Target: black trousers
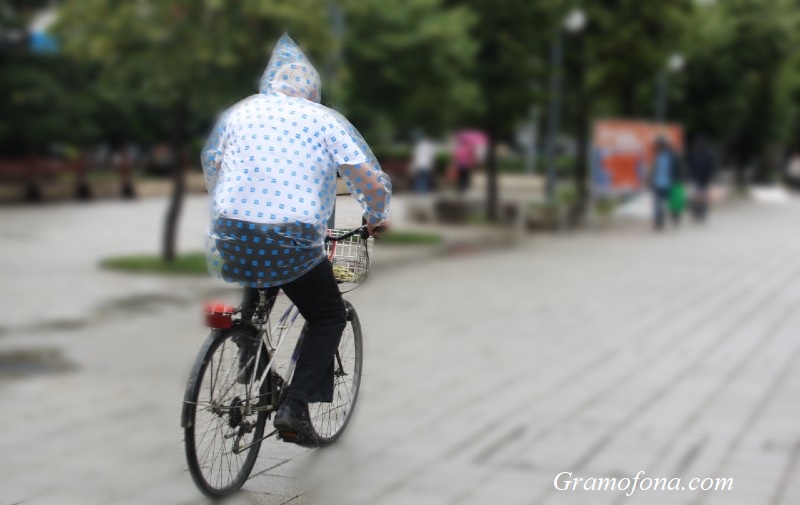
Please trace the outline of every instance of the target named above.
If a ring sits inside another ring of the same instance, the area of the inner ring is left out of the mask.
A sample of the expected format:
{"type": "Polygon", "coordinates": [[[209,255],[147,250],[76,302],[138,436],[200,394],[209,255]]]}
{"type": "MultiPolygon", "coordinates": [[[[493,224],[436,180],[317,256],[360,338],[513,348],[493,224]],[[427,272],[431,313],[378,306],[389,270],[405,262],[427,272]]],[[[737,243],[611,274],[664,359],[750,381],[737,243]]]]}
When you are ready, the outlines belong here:
{"type": "Polygon", "coordinates": [[[460,193],[464,193],[469,189],[471,181],[471,170],[469,166],[457,166],[457,188],[460,193]]]}
{"type": "MultiPolygon", "coordinates": [[[[299,311],[308,324],[294,373],[287,396],[306,402],[332,401],[334,374],[334,357],[346,324],[346,312],[342,297],[334,277],[331,263],[326,259],[300,278],[279,287],[269,288],[266,293],[268,298],[276,295],[281,288],[299,311]]],[[[259,300],[259,290],[255,288],[246,288],[242,305],[244,319],[248,319],[259,300]]]]}

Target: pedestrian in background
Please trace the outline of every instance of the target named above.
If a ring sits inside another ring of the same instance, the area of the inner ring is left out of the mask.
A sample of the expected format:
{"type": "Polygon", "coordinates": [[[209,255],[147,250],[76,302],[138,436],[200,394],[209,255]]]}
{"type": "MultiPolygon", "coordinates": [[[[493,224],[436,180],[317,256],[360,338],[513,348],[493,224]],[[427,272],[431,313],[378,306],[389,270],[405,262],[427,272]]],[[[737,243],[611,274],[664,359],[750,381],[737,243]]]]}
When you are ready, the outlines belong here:
{"type": "Polygon", "coordinates": [[[693,144],[689,153],[688,160],[690,177],[694,187],[691,205],[692,214],[695,220],[702,223],[707,217],[710,205],[709,190],[712,181],[716,172],[716,164],[714,155],[708,139],[703,135],[698,135],[693,144]]]}
{"type": "Polygon", "coordinates": [[[680,159],[678,155],[665,137],[661,136],[655,140],[655,153],[650,175],[650,182],[654,203],[654,229],[659,230],[663,229],[665,219],[665,214],[669,213],[675,226],[679,225],[685,197],[680,197],[683,193],[681,167],[680,159]]]}
{"type": "Polygon", "coordinates": [[[425,194],[429,192],[432,186],[433,173],[436,151],[435,143],[422,132],[416,134],[416,140],[413,148],[411,170],[415,192],[419,194],[425,194]]]}

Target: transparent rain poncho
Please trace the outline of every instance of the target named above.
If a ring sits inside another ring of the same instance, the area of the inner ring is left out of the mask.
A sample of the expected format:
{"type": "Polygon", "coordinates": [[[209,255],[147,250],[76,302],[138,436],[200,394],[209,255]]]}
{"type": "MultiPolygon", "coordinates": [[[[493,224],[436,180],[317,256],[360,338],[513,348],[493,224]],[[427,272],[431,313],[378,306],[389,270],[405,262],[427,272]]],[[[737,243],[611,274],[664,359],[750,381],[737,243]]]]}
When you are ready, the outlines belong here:
{"type": "Polygon", "coordinates": [[[211,273],[227,281],[251,287],[270,287],[287,283],[303,275],[324,259],[324,235],[335,201],[337,168],[353,196],[363,208],[364,216],[370,223],[377,224],[387,218],[392,185],[359,132],[340,114],[320,104],[321,85],[319,74],[293,40],[285,34],[278,42],[260,82],[260,93],[242,100],[221,115],[203,151],[201,159],[211,200],[211,219],[207,247],[207,263],[211,273]]]}

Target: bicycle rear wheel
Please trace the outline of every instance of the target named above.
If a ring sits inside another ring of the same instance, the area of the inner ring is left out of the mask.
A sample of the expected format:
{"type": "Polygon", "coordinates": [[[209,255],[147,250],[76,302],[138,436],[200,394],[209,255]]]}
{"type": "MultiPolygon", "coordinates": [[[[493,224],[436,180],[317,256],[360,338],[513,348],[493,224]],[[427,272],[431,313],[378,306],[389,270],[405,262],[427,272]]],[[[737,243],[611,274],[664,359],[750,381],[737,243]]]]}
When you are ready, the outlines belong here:
{"type": "Polygon", "coordinates": [[[357,313],[350,302],[345,300],[346,309],[348,314],[348,320],[338,347],[334,365],[334,389],[332,402],[310,403],[308,407],[309,418],[319,440],[321,446],[329,445],[335,442],[341,435],[352,417],[359,391],[362,371],[363,349],[362,333],[357,313]]]}
{"type": "Polygon", "coordinates": [[[193,480],[201,492],[207,496],[216,498],[230,494],[240,489],[249,476],[258,455],[266,423],[266,413],[254,409],[260,405],[259,383],[244,379],[263,369],[268,358],[263,343],[259,367],[255,366],[255,354],[252,349],[258,348],[257,333],[253,327],[237,326],[230,329],[214,331],[203,345],[193,367],[184,399],[182,422],[185,437],[184,441],[188,467],[193,480]]]}

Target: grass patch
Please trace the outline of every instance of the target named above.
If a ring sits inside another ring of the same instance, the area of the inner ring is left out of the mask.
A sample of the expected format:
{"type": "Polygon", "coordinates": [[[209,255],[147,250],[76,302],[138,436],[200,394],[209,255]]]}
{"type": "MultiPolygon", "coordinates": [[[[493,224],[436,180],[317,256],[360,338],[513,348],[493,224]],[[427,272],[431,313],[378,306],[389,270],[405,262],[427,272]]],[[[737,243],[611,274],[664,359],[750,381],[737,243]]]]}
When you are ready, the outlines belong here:
{"type": "Polygon", "coordinates": [[[442,243],[442,238],[439,234],[408,231],[391,231],[377,240],[379,244],[404,246],[411,245],[438,245],[442,243]]]}
{"type": "Polygon", "coordinates": [[[180,255],[172,262],[165,262],[160,256],[144,255],[121,256],[106,259],[101,261],[101,267],[108,269],[123,271],[133,273],[151,273],[167,275],[207,275],[206,258],[205,254],[201,252],[195,252],[180,255]]]}
{"type": "MultiPolygon", "coordinates": [[[[165,262],[160,256],[148,255],[136,255],[113,257],[102,260],[100,264],[102,268],[132,273],[158,274],[165,275],[194,275],[203,276],[208,275],[206,263],[206,255],[202,252],[192,252],[180,255],[172,262],[165,262]]],[[[442,243],[442,238],[439,234],[398,231],[389,233],[379,239],[378,244],[396,246],[429,245],[438,245],[442,243]]]]}

